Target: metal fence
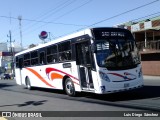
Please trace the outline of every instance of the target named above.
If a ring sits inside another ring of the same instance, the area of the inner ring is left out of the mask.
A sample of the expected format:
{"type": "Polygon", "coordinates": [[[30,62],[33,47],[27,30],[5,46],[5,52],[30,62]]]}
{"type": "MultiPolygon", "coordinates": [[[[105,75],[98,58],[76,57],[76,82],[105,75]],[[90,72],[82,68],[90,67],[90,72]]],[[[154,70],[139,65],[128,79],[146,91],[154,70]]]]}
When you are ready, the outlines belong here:
{"type": "Polygon", "coordinates": [[[149,51],[160,51],[160,40],[155,40],[157,41],[147,41],[145,44],[145,41],[139,42],[137,42],[137,46],[140,51],[148,50],[149,51]]]}

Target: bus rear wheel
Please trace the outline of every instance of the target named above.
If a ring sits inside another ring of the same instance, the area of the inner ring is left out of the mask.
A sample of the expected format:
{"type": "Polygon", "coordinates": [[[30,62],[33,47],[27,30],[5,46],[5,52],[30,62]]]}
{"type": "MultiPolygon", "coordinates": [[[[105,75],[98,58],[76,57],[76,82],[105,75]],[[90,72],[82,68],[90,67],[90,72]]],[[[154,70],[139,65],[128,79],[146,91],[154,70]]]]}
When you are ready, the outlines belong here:
{"type": "Polygon", "coordinates": [[[65,82],[65,91],[67,95],[71,96],[75,96],[76,94],[74,85],[71,79],[69,78],[67,78],[65,82]]]}
{"type": "Polygon", "coordinates": [[[30,90],[32,89],[32,88],[29,77],[26,77],[26,88],[30,90]]]}

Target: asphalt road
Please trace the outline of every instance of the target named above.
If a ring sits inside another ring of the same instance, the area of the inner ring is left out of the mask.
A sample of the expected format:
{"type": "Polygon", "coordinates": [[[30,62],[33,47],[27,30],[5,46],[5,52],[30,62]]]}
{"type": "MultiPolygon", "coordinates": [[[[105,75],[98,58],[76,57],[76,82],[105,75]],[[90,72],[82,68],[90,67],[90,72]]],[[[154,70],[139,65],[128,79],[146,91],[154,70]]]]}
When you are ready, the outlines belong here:
{"type": "MultiPolygon", "coordinates": [[[[21,86],[16,85],[15,80],[0,80],[0,111],[123,111],[121,112],[128,111],[145,111],[150,110],[154,112],[160,112],[160,81],[159,77],[154,77],[146,76],[144,82],[145,86],[143,88],[126,92],[110,94],[106,95],[99,95],[88,93],[82,93],[77,97],[72,97],[65,95],[64,91],[46,89],[42,89],[36,88],[33,90],[28,90],[21,86]]],[[[64,119],[75,119],[79,120],[82,118],[74,117],[68,117],[64,119]]],[[[116,119],[120,119],[124,120],[127,118],[121,117],[116,117],[116,119]]],[[[63,117],[56,117],[56,119],[63,119],[63,117]]],[[[100,116],[99,120],[104,119],[106,118],[101,117],[100,116]]],[[[11,119],[16,120],[19,118],[8,118],[11,119]]],[[[92,117],[91,118],[87,117],[87,120],[91,119],[92,117]]],[[[111,118],[108,119],[112,119],[112,116],[111,118]]],[[[43,119],[45,118],[40,118],[43,119]]],[[[47,118],[50,119],[52,118],[47,118]]],[[[134,118],[129,118],[132,119],[134,118]]]]}

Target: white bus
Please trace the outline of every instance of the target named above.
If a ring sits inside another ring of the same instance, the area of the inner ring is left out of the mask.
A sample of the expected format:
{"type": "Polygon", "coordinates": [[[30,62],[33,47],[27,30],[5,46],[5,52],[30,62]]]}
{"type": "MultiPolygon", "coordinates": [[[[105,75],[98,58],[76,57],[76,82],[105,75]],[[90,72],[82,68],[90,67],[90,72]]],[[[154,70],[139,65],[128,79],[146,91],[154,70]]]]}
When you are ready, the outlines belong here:
{"type": "Polygon", "coordinates": [[[33,87],[38,87],[55,89],[64,90],[67,94],[71,96],[75,96],[76,92],[80,92],[82,91],[95,93],[100,94],[112,93],[116,92],[125,91],[133,89],[143,87],[143,77],[142,73],[140,57],[139,53],[137,49],[135,40],[129,30],[118,28],[113,28],[103,27],[101,28],[92,28],[81,31],[52,41],[18,53],[15,56],[15,70],[16,82],[20,85],[25,85],[29,90],[33,87]]]}

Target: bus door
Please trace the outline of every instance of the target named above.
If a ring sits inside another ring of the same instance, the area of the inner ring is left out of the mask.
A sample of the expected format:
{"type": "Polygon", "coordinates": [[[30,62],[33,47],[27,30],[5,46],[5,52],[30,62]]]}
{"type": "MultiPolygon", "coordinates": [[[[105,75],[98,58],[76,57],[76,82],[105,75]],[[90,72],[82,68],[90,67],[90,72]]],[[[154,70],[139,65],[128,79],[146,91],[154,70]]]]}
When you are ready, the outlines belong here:
{"type": "Polygon", "coordinates": [[[79,75],[80,80],[81,88],[85,90],[90,90],[94,88],[92,76],[91,69],[91,52],[89,46],[89,44],[90,46],[89,41],[82,41],[84,42],[76,43],[76,61],[78,69],[79,75]]]}

